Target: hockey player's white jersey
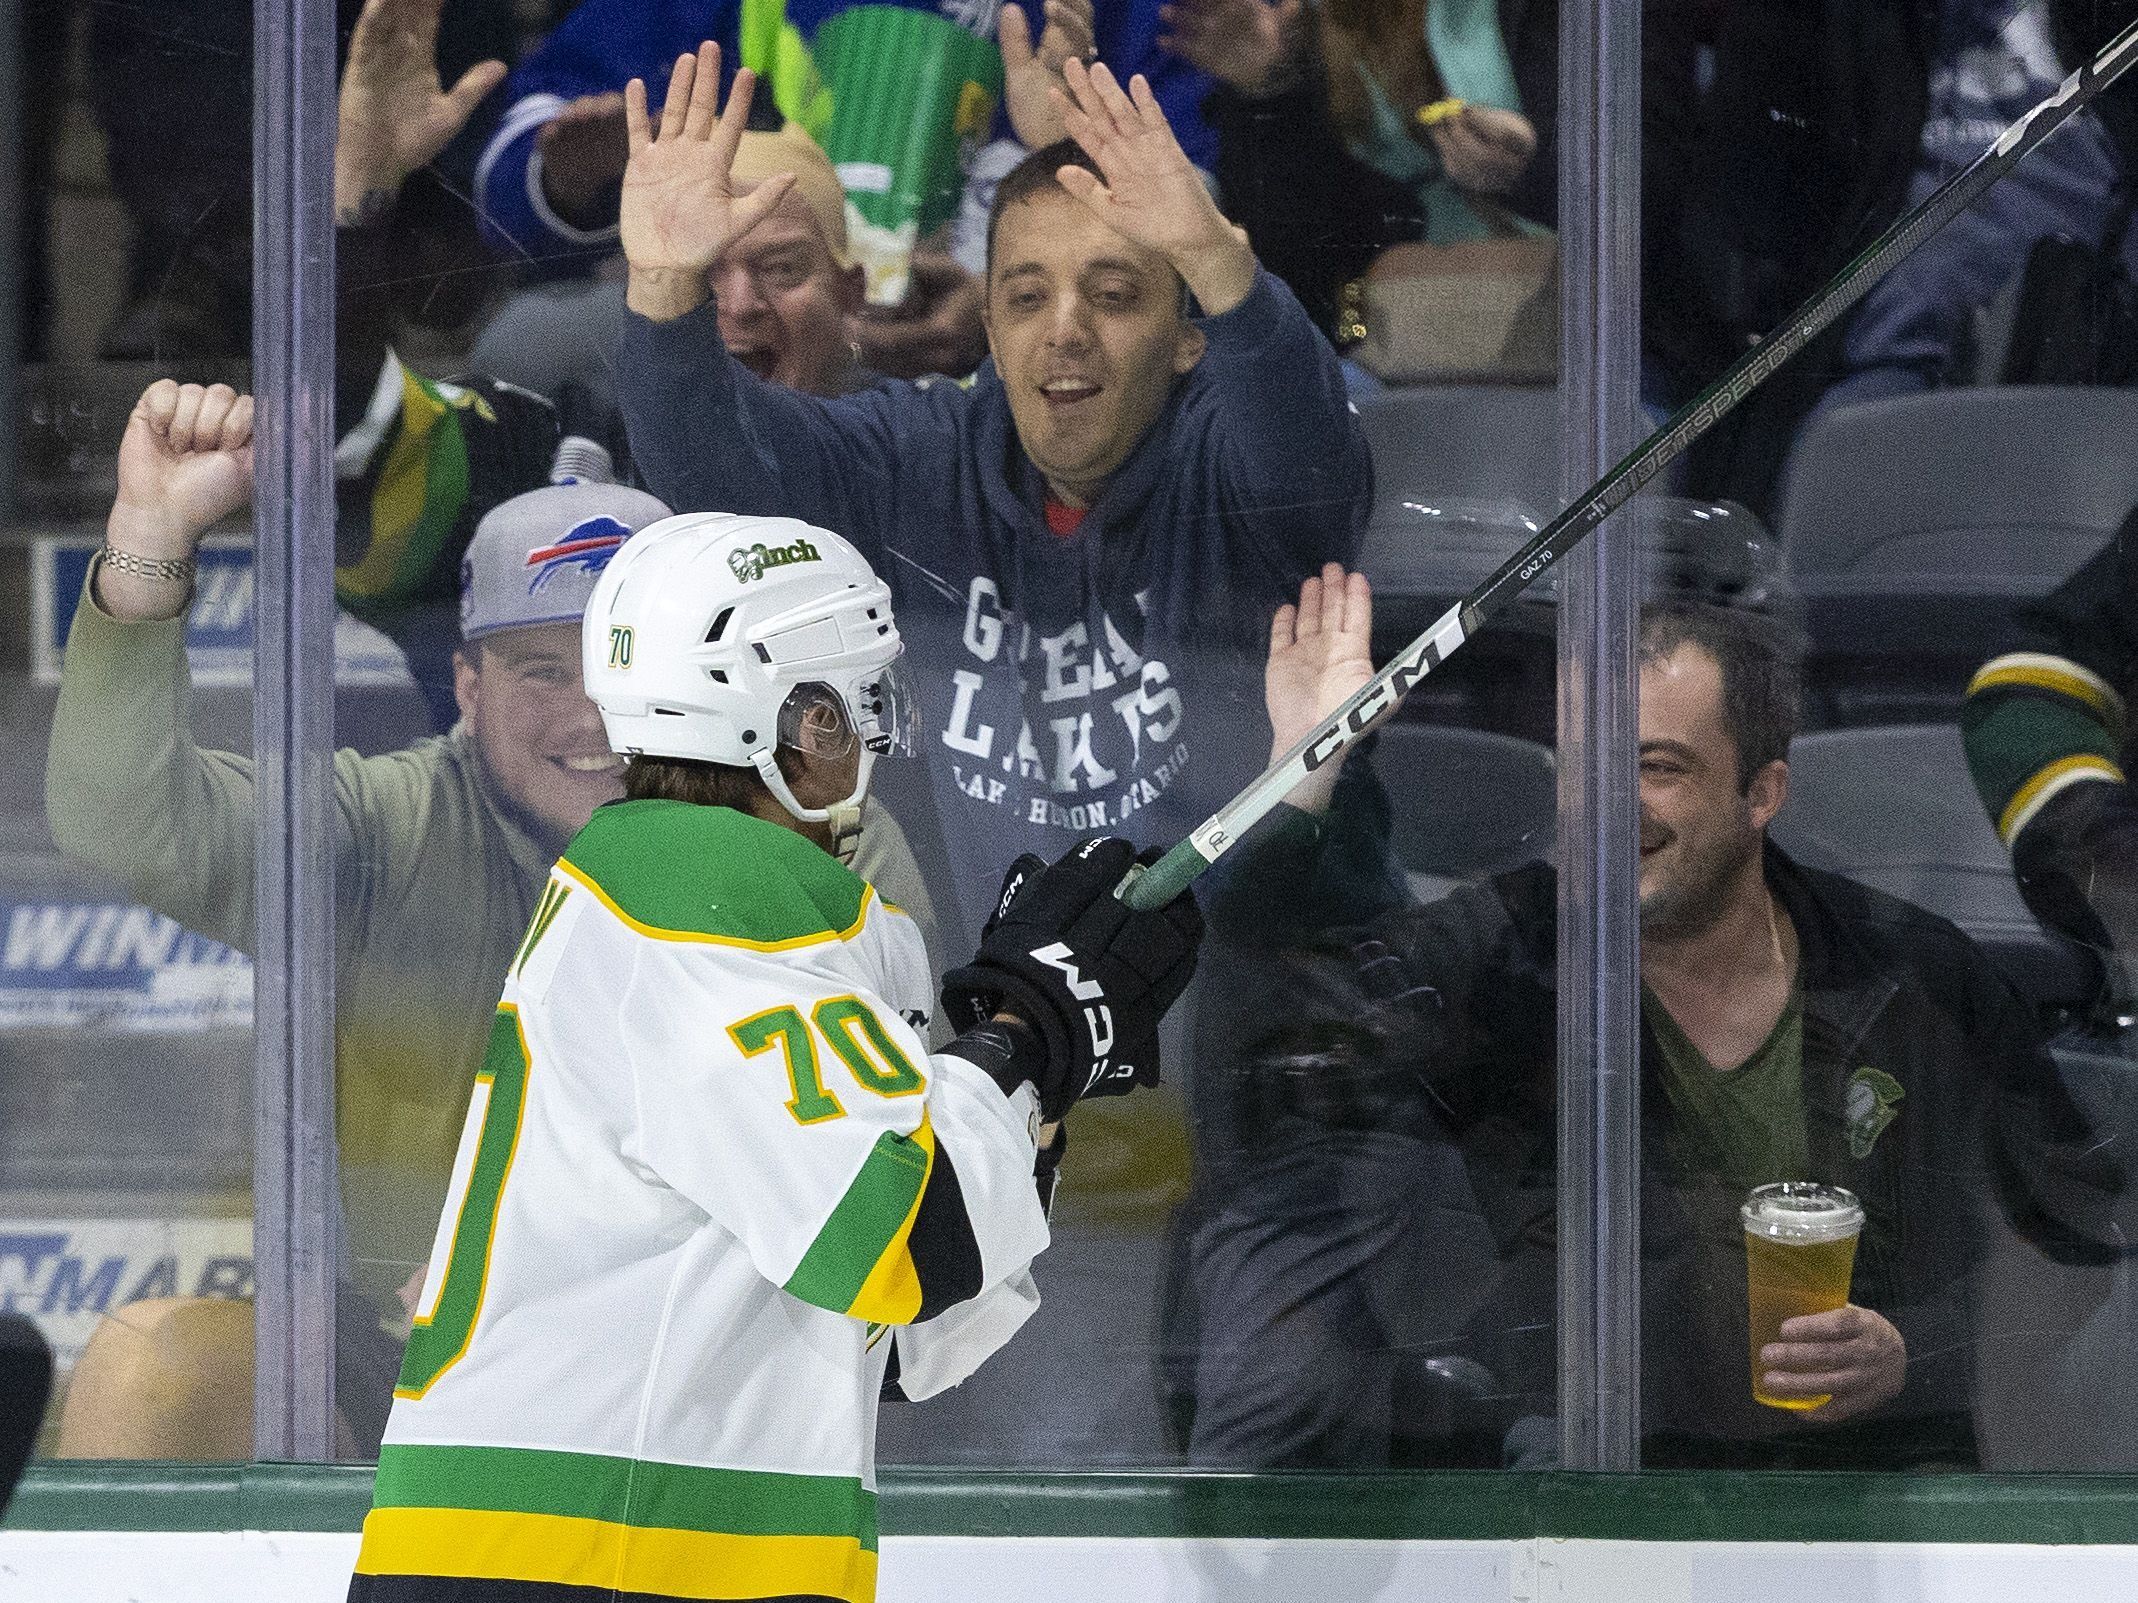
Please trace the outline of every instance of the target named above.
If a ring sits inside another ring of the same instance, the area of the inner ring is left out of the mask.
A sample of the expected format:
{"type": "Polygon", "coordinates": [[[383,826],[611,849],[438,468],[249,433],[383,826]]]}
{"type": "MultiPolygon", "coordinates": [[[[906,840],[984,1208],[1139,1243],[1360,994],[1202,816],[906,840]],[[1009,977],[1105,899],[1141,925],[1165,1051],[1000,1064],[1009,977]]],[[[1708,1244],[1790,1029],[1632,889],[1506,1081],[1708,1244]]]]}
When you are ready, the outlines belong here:
{"type": "Polygon", "coordinates": [[[556,867],[508,979],[461,1143],[388,1428],[352,1598],[423,1599],[447,1595],[446,1577],[506,1583],[483,1597],[607,1596],[871,1599],[875,1574],[873,1431],[894,1326],[909,1396],[956,1382],[1037,1305],[1026,1267],[1048,1238],[1032,1180],[1037,1110],[1029,1087],[1011,1097],[965,1060],[926,1054],[929,975],[917,929],[799,834],[728,810],[645,800],[602,807],[556,867]]]}

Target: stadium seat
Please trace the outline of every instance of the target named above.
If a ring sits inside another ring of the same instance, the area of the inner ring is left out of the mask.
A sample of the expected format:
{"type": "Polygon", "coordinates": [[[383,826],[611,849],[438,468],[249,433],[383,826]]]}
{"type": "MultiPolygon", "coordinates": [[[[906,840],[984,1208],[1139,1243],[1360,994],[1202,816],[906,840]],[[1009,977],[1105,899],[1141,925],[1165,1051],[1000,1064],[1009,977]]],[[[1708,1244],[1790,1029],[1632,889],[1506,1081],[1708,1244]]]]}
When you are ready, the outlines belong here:
{"type": "Polygon", "coordinates": [[[1506,497],[1535,504],[1558,504],[1560,443],[1559,402],[1556,388],[1467,385],[1429,385],[1386,390],[1357,400],[1358,415],[1374,459],[1377,485],[1380,492],[1429,490],[1474,497],[1506,497]]]}
{"type": "Polygon", "coordinates": [[[243,1462],[252,1454],[254,1320],[250,1302],[165,1297],[131,1303],[100,1319],[76,1364],[60,1414],[55,1457],[243,1462]]]}
{"type": "Polygon", "coordinates": [[[1415,895],[1429,901],[1461,881],[1507,870],[1550,853],[1555,839],[1556,782],[1552,752],[1531,740],[1479,730],[1398,720],[1380,732],[1372,763],[1393,803],[1393,848],[1415,895]]]}
{"type": "Polygon", "coordinates": [[[2028,387],[1948,390],[1835,409],[1808,426],[1786,468],[1775,521],[1789,571],[1807,600],[1816,680],[1845,722],[1894,721],[1955,702],[1969,672],[1997,647],[2014,604],[2049,591],[2097,550],[2138,502],[2138,391],[2093,388],[2028,387]]]}
{"type": "MultiPolygon", "coordinates": [[[[1559,504],[1560,432],[1556,389],[1477,386],[1421,386],[1362,397],[1356,406],[1374,461],[1375,496],[1358,565],[1376,589],[1375,653],[1382,661],[1423,630],[1438,613],[1496,569],[1559,504]]],[[[1548,609],[1509,614],[1419,686],[1410,705],[1441,723],[1464,723],[1532,737],[1548,735],[1552,720],[1553,650],[1548,609]]]]}
{"type": "Polygon", "coordinates": [[[1430,386],[1390,391],[1358,401],[1358,413],[1375,465],[1375,498],[1360,567],[1391,601],[1420,599],[1445,602],[1471,589],[1527,538],[1522,520],[1534,523],[1560,505],[1560,430],[1556,389],[1430,386]],[[1423,532],[1451,530],[1454,539],[1425,541],[1423,532]],[[1495,514],[1496,530],[1474,514],[1495,514]]]}
{"type": "Polygon", "coordinates": [[[2042,928],[2020,896],[2007,859],[1969,778],[1956,726],[1909,725],[1828,730],[1799,736],[1790,752],[1790,796],[1771,832],[1777,843],[1807,865],[1837,872],[1950,919],[1976,940],[2017,988],[2040,1004],[2076,1012],[2088,1006],[2099,984],[2098,964],[2082,945],[2042,928]]]}

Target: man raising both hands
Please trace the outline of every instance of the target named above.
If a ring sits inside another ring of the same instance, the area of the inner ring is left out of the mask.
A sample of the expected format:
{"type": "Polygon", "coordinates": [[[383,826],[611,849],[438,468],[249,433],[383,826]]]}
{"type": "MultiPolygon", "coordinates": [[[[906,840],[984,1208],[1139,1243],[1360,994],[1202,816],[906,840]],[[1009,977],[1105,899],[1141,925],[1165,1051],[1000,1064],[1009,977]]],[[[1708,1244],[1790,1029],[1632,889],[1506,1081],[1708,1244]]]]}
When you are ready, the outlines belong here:
{"type": "Polygon", "coordinates": [[[651,486],[676,506],[798,516],[847,534],[890,582],[921,685],[931,770],[965,916],[976,927],[1004,858],[1028,850],[1054,858],[1080,834],[1111,831],[1146,845],[1179,838],[1256,770],[1260,647],[1271,611],[1322,563],[1356,550],[1370,487],[1368,460],[1333,357],[1289,293],[1262,269],[1187,162],[1146,84],[1069,61],[1059,108],[1072,139],[1037,152],[1002,182],[991,217],[986,322],[991,355],[970,386],[889,384],[830,400],[787,393],[759,381],[722,346],[708,278],[727,250],[780,203],[782,179],[747,188],[730,175],[755,80],[746,70],[717,117],[718,49],[679,60],[657,127],[638,82],[628,92],[631,151],[620,207],[630,312],[617,369],[634,455],[651,486]]]}

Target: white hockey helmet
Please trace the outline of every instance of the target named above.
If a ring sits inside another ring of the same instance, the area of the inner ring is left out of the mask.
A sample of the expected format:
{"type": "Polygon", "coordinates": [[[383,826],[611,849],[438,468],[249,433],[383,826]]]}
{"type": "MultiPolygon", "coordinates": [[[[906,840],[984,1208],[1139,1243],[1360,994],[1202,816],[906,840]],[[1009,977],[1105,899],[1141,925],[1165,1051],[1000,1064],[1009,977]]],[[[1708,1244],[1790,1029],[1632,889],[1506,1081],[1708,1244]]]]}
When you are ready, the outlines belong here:
{"type": "Polygon", "coordinates": [[[584,688],[601,713],[611,748],[619,754],[665,756],[754,769],[789,813],[802,822],[828,822],[841,855],[849,855],[875,756],[913,751],[916,711],[886,584],[842,537],[795,519],[692,512],[664,519],[633,536],[610,561],[587,604],[582,640],[584,688]],[[813,810],[798,804],[774,758],[781,746],[834,759],[859,744],[857,788],[844,802],[813,810]]]}

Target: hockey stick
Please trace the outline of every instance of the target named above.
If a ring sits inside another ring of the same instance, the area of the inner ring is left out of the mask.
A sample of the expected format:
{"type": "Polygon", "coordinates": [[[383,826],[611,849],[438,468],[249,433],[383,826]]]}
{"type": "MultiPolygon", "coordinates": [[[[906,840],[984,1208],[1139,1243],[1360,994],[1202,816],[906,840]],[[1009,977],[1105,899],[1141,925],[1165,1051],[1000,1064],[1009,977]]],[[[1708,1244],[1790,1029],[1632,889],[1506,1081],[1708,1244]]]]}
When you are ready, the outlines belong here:
{"type": "Polygon", "coordinates": [[[1426,631],[1322,723],[1162,858],[1124,883],[1120,893],[1130,906],[1149,910],[1173,900],[1308,776],[1387,720],[1414,686],[1769,377],[1858,301],[1875,283],[1975,200],[2138,60],[2138,24],[2133,24],[2066,80],[2057,91],[2008,128],[1983,155],[1912,208],[1808,300],[1782,327],[1738,360],[1426,631]]]}

